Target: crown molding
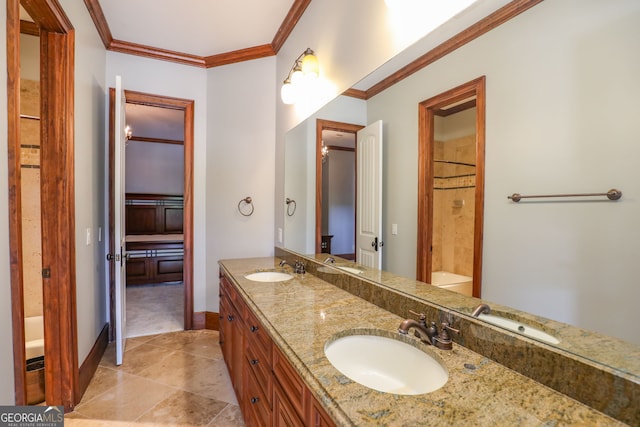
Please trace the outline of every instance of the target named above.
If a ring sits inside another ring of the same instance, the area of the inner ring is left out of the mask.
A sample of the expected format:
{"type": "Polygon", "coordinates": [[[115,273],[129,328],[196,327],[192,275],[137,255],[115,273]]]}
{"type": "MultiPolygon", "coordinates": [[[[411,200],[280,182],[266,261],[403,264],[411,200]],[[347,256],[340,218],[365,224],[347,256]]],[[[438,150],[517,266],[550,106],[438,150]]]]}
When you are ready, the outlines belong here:
{"type": "Polygon", "coordinates": [[[86,6],[97,30],[100,37],[106,49],[108,49],[112,42],[113,38],[111,33],[107,22],[102,9],[98,1],[99,0],[83,0],[86,6]]]}
{"type": "Polygon", "coordinates": [[[299,20],[312,0],[295,0],[287,15],[277,31],[271,43],[274,52],[277,54],[297,24],[299,20]]]}
{"type": "Polygon", "coordinates": [[[183,53],[130,42],[113,39],[106,50],[122,53],[138,56],[150,58],[187,65],[204,68],[205,66],[205,58],[200,56],[183,53]]]}
{"type": "Polygon", "coordinates": [[[365,100],[369,98],[367,98],[367,93],[366,91],[352,88],[349,88],[342,93],[342,95],[351,97],[365,100]]]}
{"type": "Polygon", "coordinates": [[[371,98],[393,85],[459,48],[495,28],[542,2],[544,0],[514,0],[476,23],[467,28],[423,55],[417,59],[366,90],[366,99],[371,98]]]}
{"type": "Polygon", "coordinates": [[[219,54],[208,56],[204,58],[205,67],[208,68],[256,59],[275,55],[276,53],[271,44],[265,44],[263,45],[257,46],[219,54]]]}
{"type": "Polygon", "coordinates": [[[86,6],[102,41],[107,50],[121,53],[150,58],[204,68],[209,68],[276,55],[279,50],[286,40],[308,6],[312,0],[295,0],[293,4],[278,30],[271,44],[266,44],[208,56],[201,56],[144,45],[113,38],[104,14],[98,0],[84,0],[86,6]]]}

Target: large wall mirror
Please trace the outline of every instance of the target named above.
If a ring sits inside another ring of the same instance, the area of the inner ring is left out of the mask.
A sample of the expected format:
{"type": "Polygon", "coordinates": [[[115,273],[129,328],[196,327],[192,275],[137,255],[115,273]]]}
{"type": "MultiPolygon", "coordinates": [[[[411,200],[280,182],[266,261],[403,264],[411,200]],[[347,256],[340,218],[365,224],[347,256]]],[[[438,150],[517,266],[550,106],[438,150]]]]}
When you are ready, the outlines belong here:
{"type": "MultiPolygon", "coordinates": [[[[436,61],[367,100],[340,96],[285,135],[285,197],[295,199],[297,210],[284,218],[284,247],[302,254],[316,254],[316,123],[318,119],[364,125],[383,120],[383,270],[412,279],[417,278],[418,203],[419,104],[425,100],[486,75],[485,169],[482,262],[482,300],[614,338],[607,347],[635,355],[616,358],[613,350],[607,355],[587,337],[567,348],[562,341],[556,346],[639,377],[640,311],[636,309],[640,294],[635,266],[640,249],[640,197],[640,170],[636,164],[640,156],[640,132],[635,124],[640,87],[634,82],[640,70],[637,42],[640,37],[640,8],[633,2],[618,2],[611,7],[601,2],[588,2],[576,12],[557,2],[544,2],[436,61]],[[616,187],[624,193],[619,201],[590,197],[569,199],[531,199],[515,203],[507,198],[513,193],[548,194],[605,192],[616,187]]],[[[473,162],[455,159],[456,169],[441,172],[452,176],[470,175],[473,162]]],[[[451,211],[471,202],[467,196],[456,196],[446,202],[451,211]]]]}

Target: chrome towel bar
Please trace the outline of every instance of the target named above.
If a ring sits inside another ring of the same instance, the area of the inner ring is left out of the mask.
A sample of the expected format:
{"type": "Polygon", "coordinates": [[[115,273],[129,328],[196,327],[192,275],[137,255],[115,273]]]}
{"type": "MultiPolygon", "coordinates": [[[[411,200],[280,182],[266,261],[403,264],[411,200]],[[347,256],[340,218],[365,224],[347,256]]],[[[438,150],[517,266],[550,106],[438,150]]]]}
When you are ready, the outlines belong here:
{"type": "Polygon", "coordinates": [[[616,189],[612,189],[605,193],[592,193],[570,194],[564,194],[542,195],[522,195],[518,193],[515,193],[507,197],[514,202],[518,202],[522,199],[529,198],[538,198],[579,197],[583,197],[606,196],[610,200],[619,200],[622,196],[622,192],[616,189]]]}

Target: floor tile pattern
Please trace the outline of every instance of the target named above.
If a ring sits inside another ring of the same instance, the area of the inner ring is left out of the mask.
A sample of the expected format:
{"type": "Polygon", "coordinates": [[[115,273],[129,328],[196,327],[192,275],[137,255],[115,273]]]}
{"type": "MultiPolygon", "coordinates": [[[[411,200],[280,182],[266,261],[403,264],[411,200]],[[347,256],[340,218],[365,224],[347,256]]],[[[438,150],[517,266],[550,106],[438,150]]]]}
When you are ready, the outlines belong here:
{"type": "Polygon", "coordinates": [[[184,285],[180,283],[162,283],[146,285],[131,285],[126,287],[126,333],[128,338],[169,332],[180,331],[184,329],[184,285]]]}
{"type": "Polygon", "coordinates": [[[73,412],[65,415],[65,425],[75,427],[122,426],[130,425],[171,427],[175,426],[240,427],[244,424],[219,347],[217,331],[200,330],[174,332],[127,339],[124,361],[121,366],[115,366],[115,348],[113,343],[109,345],[84,396],[73,412]]]}

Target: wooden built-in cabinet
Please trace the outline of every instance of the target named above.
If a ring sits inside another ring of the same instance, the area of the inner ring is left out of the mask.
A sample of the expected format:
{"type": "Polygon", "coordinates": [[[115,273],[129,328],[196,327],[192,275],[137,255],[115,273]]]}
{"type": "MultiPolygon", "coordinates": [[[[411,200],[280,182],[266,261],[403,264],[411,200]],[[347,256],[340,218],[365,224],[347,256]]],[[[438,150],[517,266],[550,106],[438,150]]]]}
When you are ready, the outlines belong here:
{"type": "Polygon", "coordinates": [[[151,234],[183,234],[183,196],[148,194],[127,193],[125,196],[125,215],[126,235],[151,234]]]}
{"type": "Polygon", "coordinates": [[[127,242],[126,249],[130,256],[127,261],[126,265],[127,285],[135,285],[168,282],[177,282],[183,280],[183,254],[184,246],[182,241],[178,242],[166,241],[168,242],[127,242]]]}
{"type": "Polygon", "coordinates": [[[302,426],[331,427],[335,424],[314,397],[300,376],[278,348],[260,322],[225,275],[221,273],[220,284],[220,343],[246,426],[302,426]]]}

